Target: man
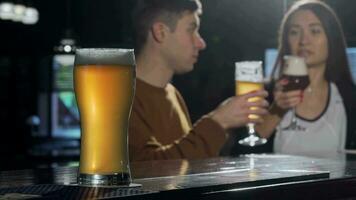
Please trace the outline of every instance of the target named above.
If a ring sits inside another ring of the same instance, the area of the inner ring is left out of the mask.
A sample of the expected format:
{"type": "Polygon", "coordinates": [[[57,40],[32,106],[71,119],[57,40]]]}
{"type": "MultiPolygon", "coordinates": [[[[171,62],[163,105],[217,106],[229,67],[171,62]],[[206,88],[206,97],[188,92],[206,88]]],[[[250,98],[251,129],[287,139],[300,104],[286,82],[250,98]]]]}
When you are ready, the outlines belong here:
{"type": "Polygon", "coordinates": [[[259,91],[242,96],[230,98],[215,110],[203,117],[192,126],[186,105],[181,95],[170,82],[173,74],[183,74],[193,70],[193,65],[198,59],[199,51],[204,49],[207,45],[198,33],[200,22],[201,5],[199,0],[140,0],[138,4],[138,8],[134,19],[135,23],[136,54],[137,72],[136,93],[129,128],[129,152],[131,161],[186,158],[191,159],[217,156],[226,139],[226,130],[244,125],[249,122],[261,123],[261,119],[249,119],[247,115],[252,114],[264,115],[266,111],[267,102],[263,100],[254,103],[248,102],[248,98],[259,96],[263,99],[268,95],[265,91],[259,91]],[[259,107],[255,110],[250,110],[251,106],[259,107]]]}

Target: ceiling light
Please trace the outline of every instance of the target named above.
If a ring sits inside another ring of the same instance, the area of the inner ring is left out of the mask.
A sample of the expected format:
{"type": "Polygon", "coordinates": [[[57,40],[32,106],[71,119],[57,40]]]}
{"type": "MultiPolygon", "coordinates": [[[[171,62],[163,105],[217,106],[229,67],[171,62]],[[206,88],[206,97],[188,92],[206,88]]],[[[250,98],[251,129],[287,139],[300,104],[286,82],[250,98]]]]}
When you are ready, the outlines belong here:
{"type": "Polygon", "coordinates": [[[27,7],[24,13],[24,15],[22,21],[25,24],[30,24],[28,25],[36,24],[38,22],[39,18],[39,13],[37,9],[32,7],[27,7]]]}
{"type": "Polygon", "coordinates": [[[0,5],[0,19],[5,20],[11,20],[13,17],[13,13],[14,15],[13,10],[14,7],[13,3],[7,2],[2,2],[0,5]]]}
{"type": "Polygon", "coordinates": [[[16,22],[21,22],[23,19],[26,9],[27,8],[23,5],[19,4],[15,4],[13,8],[13,15],[12,20],[16,22]]]}

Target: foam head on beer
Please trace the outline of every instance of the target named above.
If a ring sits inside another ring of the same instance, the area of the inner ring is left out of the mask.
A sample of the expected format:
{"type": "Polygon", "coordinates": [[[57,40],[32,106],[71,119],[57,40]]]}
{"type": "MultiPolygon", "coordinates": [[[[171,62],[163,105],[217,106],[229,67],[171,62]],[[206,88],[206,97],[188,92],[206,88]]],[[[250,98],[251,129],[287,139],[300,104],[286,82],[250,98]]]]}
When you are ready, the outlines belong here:
{"type": "Polygon", "coordinates": [[[127,65],[131,66],[135,65],[134,49],[114,49],[96,48],[98,49],[92,48],[84,48],[82,49],[77,49],[76,52],[75,62],[75,66],[88,65],[127,65]]]}
{"type": "Polygon", "coordinates": [[[236,62],[235,65],[235,80],[250,82],[263,82],[263,78],[262,63],[261,61],[243,61],[241,62],[236,62]]]}
{"type": "Polygon", "coordinates": [[[285,66],[284,64],[283,74],[287,75],[300,76],[306,75],[308,74],[306,65],[304,60],[302,57],[287,55],[288,56],[284,56],[285,66]]]}

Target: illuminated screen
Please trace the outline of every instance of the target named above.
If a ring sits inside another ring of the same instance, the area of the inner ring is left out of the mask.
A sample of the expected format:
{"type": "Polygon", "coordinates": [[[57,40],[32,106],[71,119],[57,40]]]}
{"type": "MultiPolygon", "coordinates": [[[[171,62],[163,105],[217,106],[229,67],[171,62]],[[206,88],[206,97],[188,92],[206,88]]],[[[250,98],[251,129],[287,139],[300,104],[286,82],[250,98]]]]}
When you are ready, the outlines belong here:
{"type": "Polygon", "coordinates": [[[77,106],[74,92],[73,87],[73,75],[74,55],[55,55],[53,58],[53,88],[51,100],[51,127],[52,137],[76,138],[80,138],[79,114],[77,106]]]}

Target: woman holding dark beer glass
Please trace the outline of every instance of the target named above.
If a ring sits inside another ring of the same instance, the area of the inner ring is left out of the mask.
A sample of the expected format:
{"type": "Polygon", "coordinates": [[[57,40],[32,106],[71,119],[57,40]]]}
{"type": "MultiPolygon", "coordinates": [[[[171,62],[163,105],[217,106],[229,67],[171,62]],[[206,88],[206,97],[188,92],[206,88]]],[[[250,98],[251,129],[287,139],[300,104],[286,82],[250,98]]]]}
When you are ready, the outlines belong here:
{"type": "Polygon", "coordinates": [[[279,54],[273,71],[274,101],[270,109],[270,114],[264,117],[264,123],[256,127],[261,137],[269,138],[275,131],[274,144],[274,152],[279,153],[322,156],[335,154],[352,145],[355,131],[353,123],[355,110],[355,91],[346,55],[346,47],[342,29],[337,17],[331,8],[323,2],[312,0],[303,0],[295,3],[285,15],[280,28],[279,54]],[[286,90],[291,82],[288,78],[280,78],[286,67],[284,57],[288,55],[304,58],[310,82],[306,89],[286,90]],[[298,126],[290,127],[294,115],[293,108],[298,126]]]}

